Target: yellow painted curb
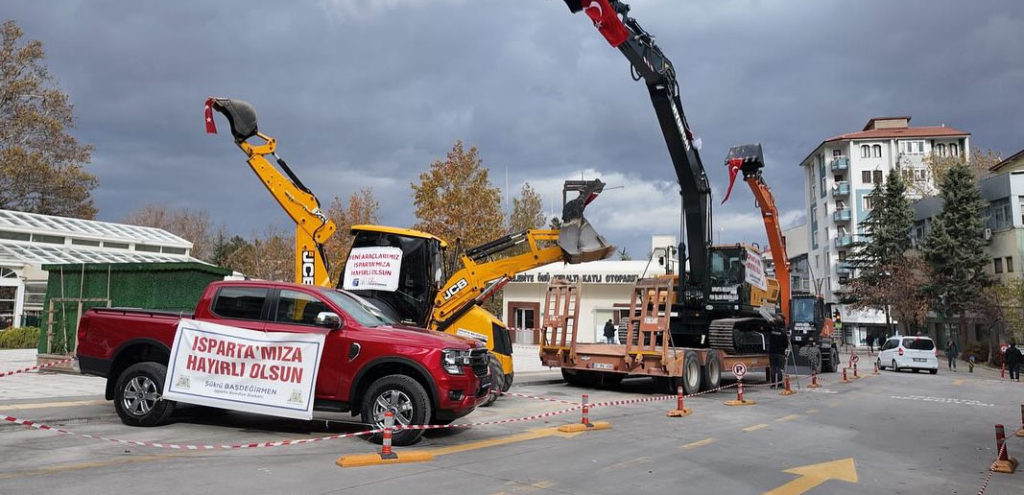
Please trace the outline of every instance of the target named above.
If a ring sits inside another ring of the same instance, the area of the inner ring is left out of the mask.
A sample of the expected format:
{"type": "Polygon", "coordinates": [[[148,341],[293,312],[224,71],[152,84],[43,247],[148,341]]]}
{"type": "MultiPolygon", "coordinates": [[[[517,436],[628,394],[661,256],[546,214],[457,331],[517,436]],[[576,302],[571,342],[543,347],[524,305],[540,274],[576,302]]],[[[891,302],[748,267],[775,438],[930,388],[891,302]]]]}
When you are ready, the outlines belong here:
{"type": "Polygon", "coordinates": [[[382,459],[379,453],[365,454],[352,454],[339,457],[336,461],[337,465],[344,468],[353,467],[360,467],[376,465],[421,462],[430,462],[435,458],[432,453],[424,451],[401,451],[395,453],[397,458],[391,459],[382,459]]]}
{"type": "Polygon", "coordinates": [[[725,405],[730,406],[745,406],[752,405],[756,404],[756,401],[745,399],[741,401],[737,400],[733,400],[725,401],[725,405]]]}
{"type": "Polygon", "coordinates": [[[581,423],[577,423],[558,426],[557,431],[564,433],[576,433],[610,429],[613,427],[608,422],[600,421],[590,423],[589,427],[581,423]]]}
{"type": "Polygon", "coordinates": [[[1015,436],[1020,437],[1024,437],[1024,427],[1023,427],[1015,433],[1015,436]]]}
{"type": "Polygon", "coordinates": [[[780,394],[780,395],[787,396],[796,394],[797,392],[793,390],[783,390],[780,394]]]}
{"type": "Polygon", "coordinates": [[[667,417],[685,417],[692,414],[692,409],[685,408],[681,410],[679,409],[672,410],[667,413],[667,417]]]}
{"type": "Polygon", "coordinates": [[[806,388],[816,389],[814,388],[819,388],[822,386],[819,384],[811,384],[806,388]]]}
{"type": "Polygon", "coordinates": [[[991,467],[992,471],[1002,473],[1008,474],[1012,474],[1015,470],[1018,464],[1017,460],[1013,457],[1009,457],[1007,461],[1000,460],[996,460],[991,467]]]}

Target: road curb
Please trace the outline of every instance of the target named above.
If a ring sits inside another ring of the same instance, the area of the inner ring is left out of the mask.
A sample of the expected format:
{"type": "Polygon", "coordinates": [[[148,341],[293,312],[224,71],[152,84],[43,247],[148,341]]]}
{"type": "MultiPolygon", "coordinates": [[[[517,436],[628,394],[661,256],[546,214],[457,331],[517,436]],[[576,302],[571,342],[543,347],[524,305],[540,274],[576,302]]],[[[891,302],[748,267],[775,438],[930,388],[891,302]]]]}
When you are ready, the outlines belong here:
{"type": "MultiPolygon", "coordinates": [[[[65,418],[41,418],[35,421],[39,423],[43,423],[62,426],[88,424],[111,421],[120,421],[116,413],[104,413],[96,416],[76,416],[65,418]]],[[[6,432],[12,430],[22,430],[29,429],[22,425],[14,423],[4,423],[0,425],[0,433],[6,432]]]]}

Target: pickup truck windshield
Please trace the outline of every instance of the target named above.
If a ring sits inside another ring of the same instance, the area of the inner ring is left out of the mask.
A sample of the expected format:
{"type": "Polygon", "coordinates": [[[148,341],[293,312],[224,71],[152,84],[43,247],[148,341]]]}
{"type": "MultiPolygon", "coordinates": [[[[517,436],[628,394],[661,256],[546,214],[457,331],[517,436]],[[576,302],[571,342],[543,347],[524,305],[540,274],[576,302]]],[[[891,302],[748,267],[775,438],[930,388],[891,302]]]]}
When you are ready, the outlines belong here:
{"type": "Polygon", "coordinates": [[[396,325],[398,322],[385,314],[376,307],[371,304],[370,302],[351,292],[343,291],[339,294],[352,298],[355,302],[359,304],[366,310],[372,314],[385,325],[396,325]]]}
{"type": "Polygon", "coordinates": [[[383,319],[376,316],[360,303],[342,291],[338,290],[324,289],[321,292],[350,316],[355,319],[362,325],[368,327],[376,327],[386,323],[383,319]]]}

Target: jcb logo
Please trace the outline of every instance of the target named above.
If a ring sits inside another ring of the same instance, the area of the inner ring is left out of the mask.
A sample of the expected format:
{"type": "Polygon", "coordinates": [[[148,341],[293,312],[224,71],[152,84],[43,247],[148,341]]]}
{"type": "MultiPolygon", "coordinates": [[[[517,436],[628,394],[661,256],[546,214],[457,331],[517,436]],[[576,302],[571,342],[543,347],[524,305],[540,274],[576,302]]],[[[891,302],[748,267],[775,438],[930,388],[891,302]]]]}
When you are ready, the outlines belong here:
{"type": "Polygon", "coordinates": [[[302,284],[307,285],[315,285],[315,262],[314,253],[311,251],[303,250],[301,257],[301,266],[302,284]]]}
{"type": "Polygon", "coordinates": [[[449,300],[459,292],[468,286],[468,282],[463,278],[458,281],[444,292],[444,300],[449,300]]]}

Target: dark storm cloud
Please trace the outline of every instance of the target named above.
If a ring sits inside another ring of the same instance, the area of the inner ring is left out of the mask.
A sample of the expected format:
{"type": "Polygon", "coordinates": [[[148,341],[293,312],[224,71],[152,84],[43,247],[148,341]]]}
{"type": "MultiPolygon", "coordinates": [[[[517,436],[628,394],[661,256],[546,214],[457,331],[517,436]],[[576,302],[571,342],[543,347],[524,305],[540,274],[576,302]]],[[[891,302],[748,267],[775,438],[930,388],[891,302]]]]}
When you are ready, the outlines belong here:
{"type": "MultiPolygon", "coordinates": [[[[50,69],[75,102],[79,137],[97,146],[90,169],[102,179],[95,196],[101,219],[116,220],[148,201],[205,208],[240,234],[287,221],[252,175],[227,135],[203,135],[200,104],[209,95],[245,98],[259,109],[261,129],[279,139],[281,153],[325,202],[370,185],[379,193],[386,223],[405,225],[413,222],[408,184],[434,159],[441,158],[457,138],[478,146],[496,184],[504,187],[506,167],[514,191],[523,180],[546,185],[589,169],[625,182],[603,212],[598,201],[592,214],[616,223],[606,236],[636,253],[645,253],[650,229],[672,229],[675,198],[646,193],[675,178],[645,90],[630,79],[624,58],[608,47],[581,15],[571,16],[561,1],[338,0],[321,2],[145,2],[7,1],[0,17],[13,19],[47,48],[50,69]],[[664,222],[633,222],[626,214],[642,216],[649,200],[664,222]]],[[[726,175],[721,163],[729,145],[758,141],[764,144],[780,209],[794,220],[804,208],[799,161],[827,136],[858,130],[872,115],[913,115],[916,125],[948,124],[973,133],[973,144],[1009,153],[1024,147],[1023,84],[1024,10],[1016,0],[965,2],[950,0],[878,1],[633,0],[633,12],[676,64],[689,121],[703,141],[703,156],[716,190],[725,190],[726,175]]],[[[724,240],[753,240],[761,238],[748,192],[740,191],[730,203],[715,210],[724,240]]]]}

